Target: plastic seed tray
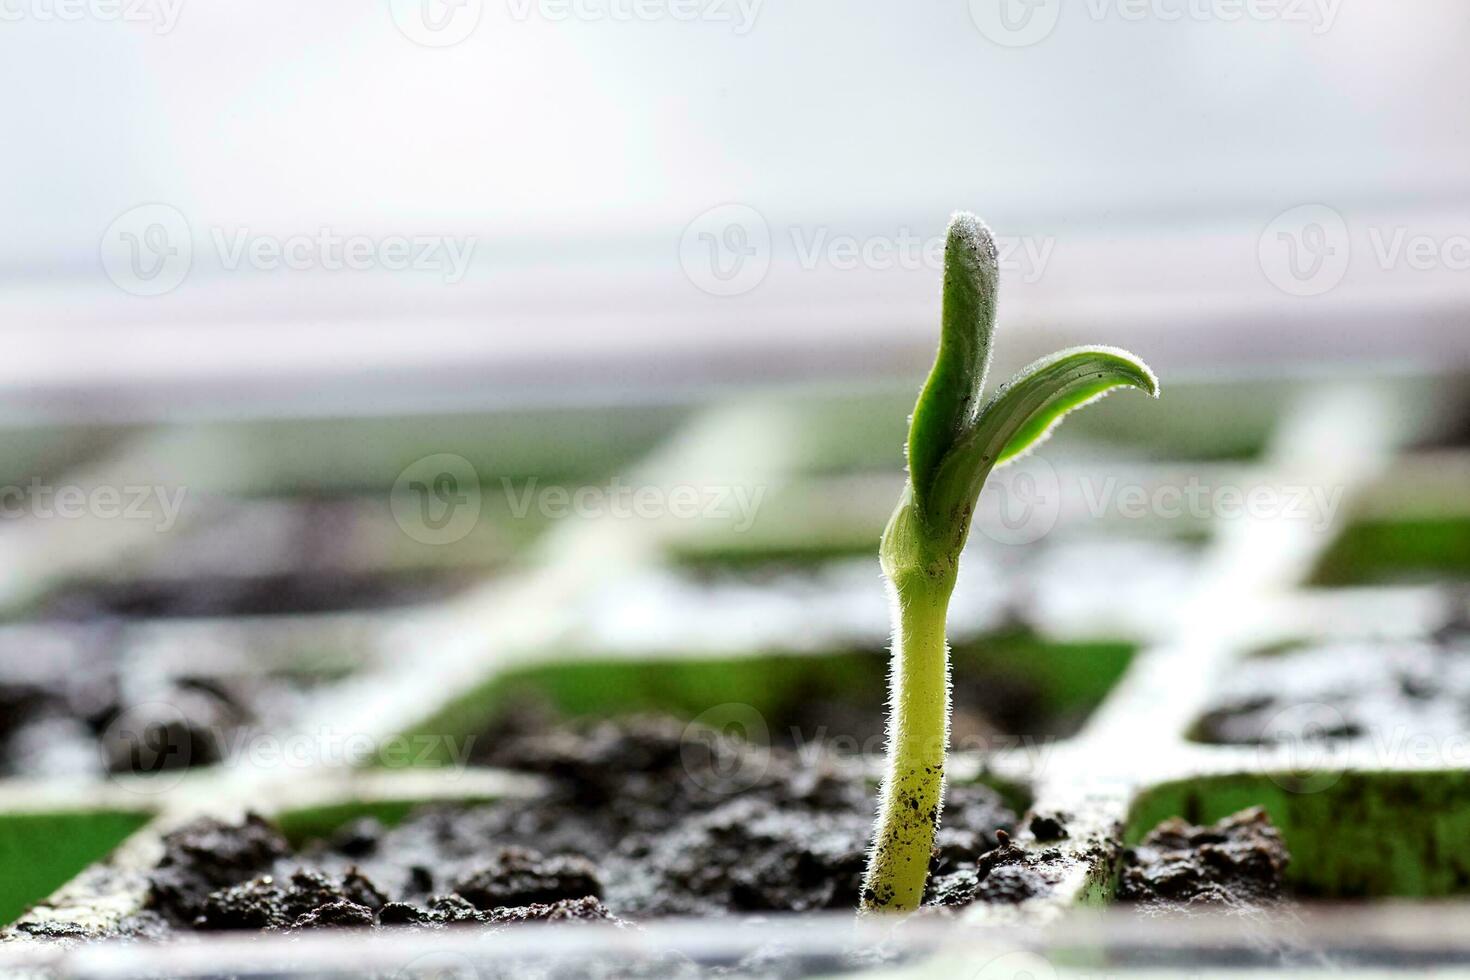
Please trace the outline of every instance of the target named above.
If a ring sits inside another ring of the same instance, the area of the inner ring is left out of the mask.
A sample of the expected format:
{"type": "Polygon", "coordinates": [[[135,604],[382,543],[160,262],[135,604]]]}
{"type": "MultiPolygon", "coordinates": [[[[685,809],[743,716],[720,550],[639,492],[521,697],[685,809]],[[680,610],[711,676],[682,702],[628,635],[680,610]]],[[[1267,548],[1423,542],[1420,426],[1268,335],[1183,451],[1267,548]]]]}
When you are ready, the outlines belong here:
{"type": "Polygon", "coordinates": [[[770,974],[1030,975],[1271,969],[1368,971],[1389,963],[1463,964],[1462,944],[1425,924],[1452,920],[1454,906],[1408,914],[1386,900],[1444,898],[1470,890],[1470,449],[1459,443],[1461,378],[1404,376],[1174,384],[1156,414],[1115,399],[986,489],[954,602],[955,780],[986,780],[1026,811],[1014,837],[1049,862],[1047,893],[873,934],[836,919],[774,917],[755,930],[654,922],[639,930],[427,935],[198,937],[170,944],[87,942],[140,907],[163,832],[197,816],[262,812],[298,840],[324,835],[360,815],[393,821],[420,803],[536,795],[537,781],[457,759],[455,754],[532,706],[540,718],[665,713],[688,719],[739,719],[749,741],[830,747],[875,768],[880,756],[888,613],[873,551],[903,478],[896,464],[909,390],[782,391],[684,410],[552,412],[537,417],[249,424],[90,439],[91,456],[60,461],[53,480],[85,486],[144,481],[189,489],[170,530],[82,521],[44,548],[51,526],[12,526],[0,654],[0,695],[63,667],[69,678],[38,724],[6,719],[0,811],[0,967],[57,976],[526,975],[655,975],[663,951],[715,968],[779,939],[770,974]],[[1111,906],[1122,851],[1171,815],[1206,823],[1251,806],[1265,807],[1291,851],[1292,916],[1246,935],[1211,918],[1159,928],[1111,906]],[[472,503],[467,523],[424,504],[472,503]],[[1038,834],[1036,816],[1056,818],[1066,835],[1038,834]],[[117,675],[100,694],[79,679],[117,675]]]}

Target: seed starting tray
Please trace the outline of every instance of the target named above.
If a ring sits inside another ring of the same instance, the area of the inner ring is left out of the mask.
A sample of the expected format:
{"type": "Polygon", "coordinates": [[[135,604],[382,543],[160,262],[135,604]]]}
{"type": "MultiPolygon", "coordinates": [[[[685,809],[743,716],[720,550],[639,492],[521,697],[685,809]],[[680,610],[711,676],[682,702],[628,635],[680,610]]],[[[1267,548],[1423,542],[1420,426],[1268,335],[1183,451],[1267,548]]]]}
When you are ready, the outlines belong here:
{"type": "MultiPolygon", "coordinates": [[[[321,835],[362,814],[391,821],[419,803],[537,794],[534,778],[455,763],[455,749],[528,700],[570,717],[657,711],[718,723],[741,717],[750,740],[779,739],[793,699],[851,686],[881,714],[886,609],[872,552],[901,483],[897,455],[911,391],[880,386],[854,393],[776,391],[683,410],[517,417],[220,426],[95,439],[94,455],[56,478],[80,486],[140,484],[188,487],[189,500],[168,532],[120,521],[10,527],[11,573],[0,587],[12,621],[0,628],[0,670],[19,670],[27,649],[115,659],[137,674],[290,679],[274,708],[239,726],[232,750],[143,773],[106,765],[142,722],[177,705],[132,702],[96,738],[103,765],[35,771],[0,781],[0,918],[0,967],[55,976],[351,975],[369,967],[399,976],[500,975],[547,953],[571,976],[595,963],[614,975],[669,947],[711,964],[786,935],[781,976],[857,973],[850,922],[776,917],[754,936],[694,923],[651,923],[636,932],[499,933],[493,946],[470,934],[212,938],[119,947],[84,940],[141,907],[163,832],[200,815],[266,814],[296,839],[321,835]],[[332,579],[395,584],[356,603],[300,585],[332,579]],[[452,499],[479,480],[468,525],[414,507],[452,499]],[[262,609],[239,580],[288,584],[299,601],[262,609]],[[38,940],[27,923],[70,928],[73,941],[38,940]],[[434,485],[458,466],[467,481],[434,485]],[[230,584],[199,598],[199,581],[230,584]],[[181,587],[195,606],[168,604],[181,587]]],[[[1384,900],[1441,898],[1470,892],[1470,700],[1421,729],[1411,711],[1393,731],[1347,722],[1330,685],[1299,702],[1288,688],[1253,736],[1227,745],[1199,734],[1247,666],[1337,644],[1394,649],[1456,635],[1470,617],[1464,584],[1470,580],[1470,449],[1454,444],[1461,378],[1405,376],[1166,384],[1162,403],[1139,407],[1120,394],[986,490],[952,616],[957,698],[969,671],[1023,673],[1043,706],[1021,729],[955,748],[949,778],[991,782],[1026,811],[1014,839],[1049,858],[1051,891],[1015,905],[975,905],[954,920],[915,922],[883,936],[904,975],[1019,975],[1270,966],[1259,945],[1210,920],[1161,931],[1108,911],[1122,852],[1166,816],[1207,823],[1249,806],[1265,807],[1293,855],[1287,884],[1304,904],[1289,924],[1293,947],[1324,951],[1300,969],[1368,969],[1392,955],[1465,964],[1445,922],[1455,905],[1406,916],[1384,900]],[[1037,841],[1029,816],[1056,816],[1066,836],[1037,841]]],[[[867,742],[853,758],[877,774],[879,747],[867,742]]],[[[1454,647],[1424,670],[1458,671],[1454,647]]]]}

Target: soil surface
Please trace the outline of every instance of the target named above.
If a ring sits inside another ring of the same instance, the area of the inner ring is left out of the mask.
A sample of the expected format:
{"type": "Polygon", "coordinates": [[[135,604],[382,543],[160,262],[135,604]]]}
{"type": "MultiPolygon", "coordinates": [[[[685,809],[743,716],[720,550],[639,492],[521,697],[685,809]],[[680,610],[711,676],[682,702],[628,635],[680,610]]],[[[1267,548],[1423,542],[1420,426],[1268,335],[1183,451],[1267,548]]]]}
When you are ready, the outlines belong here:
{"type": "Polygon", "coordinates": [[[1205,907],[1251,910],[1277,901],[1282,897],[1284,873],[1290,858],[1279,833],[1261,808],[1250,808],[1204,828],[1174,817],[1155,827],[1138,846],[1125,850],[1118,894],[1121,900],[1140,904],[1145,912],[1161,913],[1205,907]]]}
{"type": "MultiPolygon", "coordinates": [[[[294,850],[275,827],[255,816],[238,825],[201,820],[168,835],[165,856],[150,877],[150,910],[135,926],[146,933],[161,919],[174,928],[292,930],[348,926],[400,925],[434,929],[464,923],[492,925],[548,919],[624,923],[672,915],[714,916],[856,908],[874,802],[861,772],[830,759],[815,765],[727,738],[690,736],[682,722],[646,719],[624,724],[604,722],[506,746],[506,760],[551,778],[552,799],[421,809],[391,830],[370,819],[351,823],[329,839],[294,850]]],[[[943,909],[976,901],[1013,902],[1042,892],[1052,876],[1005,837],[1017,816],[988,787],[951,786],[933,861],[930,904],[943,909]]]]}
{"type": "Polygon", "coordinates": [[[1249,658],[1235,665],[1211,708],[1197,722],[1191,734],[1196,740],[1214,744],[1306,744],[1368,738],[1398,730],[1443,737],[1458,736],[1470,728],[1470,633],[1464,622],[1453,622],[1430,637],[1420,641],[1336,642],[1290,648],[1249,658]]]}

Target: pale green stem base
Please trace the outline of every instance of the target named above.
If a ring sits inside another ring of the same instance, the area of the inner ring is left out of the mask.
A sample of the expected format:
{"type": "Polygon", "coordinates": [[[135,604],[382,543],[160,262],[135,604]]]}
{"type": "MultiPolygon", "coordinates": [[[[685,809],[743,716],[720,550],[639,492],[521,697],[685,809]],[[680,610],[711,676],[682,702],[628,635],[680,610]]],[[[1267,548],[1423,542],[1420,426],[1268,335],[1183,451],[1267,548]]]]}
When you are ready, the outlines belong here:
{"type": "Polygon", "coordinates": [[[894,589],[896,630],[890,680],[890,722],[887,766],[862,893],[862,911],[912,911],[921,903],[942,806],[950,711],[949,654],[945,639],[946,616],[953,582],[914,578],[894,589]]]}

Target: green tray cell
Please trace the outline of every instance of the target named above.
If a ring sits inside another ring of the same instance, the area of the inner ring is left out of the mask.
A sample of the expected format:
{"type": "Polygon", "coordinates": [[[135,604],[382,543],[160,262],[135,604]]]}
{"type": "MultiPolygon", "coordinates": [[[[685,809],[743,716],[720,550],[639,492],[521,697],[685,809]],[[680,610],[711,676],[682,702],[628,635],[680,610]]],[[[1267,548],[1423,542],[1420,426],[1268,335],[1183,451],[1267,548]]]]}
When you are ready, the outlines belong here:
{"type": "Polygon", "coordinates": [[[110,810],[76,812],[48,812],[0,815],[0,925],[7,924],[21,915],[28,907],[44,898],[89,865],[105,856],[152,817],[148,813],[110,810]]]}
{"type": "Polygon", "coordinates": [[[1311,577],[1311,584],[1322,586],[1397,584],[1414,584],[1438,581],[1470,581],[1470,517],[1443,517],[1400,520],[1366,520],[1353,523],[1337,538],[1320,559],[1311,577]]]}
{"type": "Polygon", "coordinates": [[[1432,898],[1470,893],[1470,771],[1330,771],[1271,775],[1237,774],[1166,783],[1143,792],[1133,804],[1125,829],[1125,843],[1134,844],[1161,821],[1176,815],[1196,824],[1207,824],[1249,807],[1263,806],[1281,833],[1291,855],[1286,882],[1299,896],[1329,899],[1399,897],[1432,898]]]}

